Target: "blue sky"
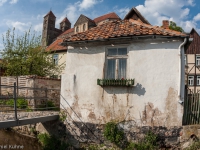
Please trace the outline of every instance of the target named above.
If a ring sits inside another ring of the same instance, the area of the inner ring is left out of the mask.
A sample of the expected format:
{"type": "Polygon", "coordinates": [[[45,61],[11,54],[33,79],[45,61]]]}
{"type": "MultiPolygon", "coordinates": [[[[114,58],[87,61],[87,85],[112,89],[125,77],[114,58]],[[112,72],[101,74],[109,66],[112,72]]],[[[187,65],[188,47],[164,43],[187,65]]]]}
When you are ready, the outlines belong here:
{"type": "MultiPolygon", "coordinates": [[[[0,35],[4,34],[10,28],[16,27],[17,34],[20,34],[27,30],[31,27],[32,30],[36,30],[40,34],[42,29],[43,16],[48,13],[51,9],[57,18],[56,27],[59,28],[59,24],[66,15],[71,22],[73,28],[73,25],[81,13],[92,19],[101,15],[111,12],[116,12],[122,19],[128,11],[133,7],[136,7],[147,20],[153,25],[162,25],[162,20],[166,19],[171,20],[177,23],[177,25],[181,26],[186,32],[190,32],[193,27],[200,33],[200,0],[56,0],[58,1],[52,0],[0,0],[0,35]]],[[[3,47],[2,36],[0,36],[0,49],[4,48],[3,47]]]]}

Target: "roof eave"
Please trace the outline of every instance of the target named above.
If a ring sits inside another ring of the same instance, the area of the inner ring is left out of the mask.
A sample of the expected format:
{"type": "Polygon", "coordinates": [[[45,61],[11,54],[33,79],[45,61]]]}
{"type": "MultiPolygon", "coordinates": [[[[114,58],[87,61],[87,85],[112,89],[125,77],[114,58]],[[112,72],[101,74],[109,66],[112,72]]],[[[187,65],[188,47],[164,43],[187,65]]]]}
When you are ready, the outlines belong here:
{"type": "Polygon", "coordinates": [[[83,44],[95,42],[101,42],[110,41],[124,39],[138,40],[141,39],[149,39],[164,38],[170,39],[173,38],[186,38],[190,37],[188,35],[184,36],[170,36],[154,35],[147,35],[143,36],[133,36],[119,37],[113,38],[101,39],[91,40],[71,41],[65,41],[62,43],[61,44],[62,46],[66,46],[78,44],[83,44]]]}

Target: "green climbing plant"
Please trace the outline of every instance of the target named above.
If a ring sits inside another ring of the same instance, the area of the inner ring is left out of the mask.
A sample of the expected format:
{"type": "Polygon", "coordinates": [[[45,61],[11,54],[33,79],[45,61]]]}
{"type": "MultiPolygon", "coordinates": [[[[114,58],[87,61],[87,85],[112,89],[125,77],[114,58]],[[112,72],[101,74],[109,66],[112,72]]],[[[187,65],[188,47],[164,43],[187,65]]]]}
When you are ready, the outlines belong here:
{"type": "Polygon", "coordinates": [[[106,139],[114,143],[119,146],[123,141],[124,137],[124,132],[118,128],[117,124],[114,122],[108,122],[105,126],[104,131],[104,135],[106,139]]]}

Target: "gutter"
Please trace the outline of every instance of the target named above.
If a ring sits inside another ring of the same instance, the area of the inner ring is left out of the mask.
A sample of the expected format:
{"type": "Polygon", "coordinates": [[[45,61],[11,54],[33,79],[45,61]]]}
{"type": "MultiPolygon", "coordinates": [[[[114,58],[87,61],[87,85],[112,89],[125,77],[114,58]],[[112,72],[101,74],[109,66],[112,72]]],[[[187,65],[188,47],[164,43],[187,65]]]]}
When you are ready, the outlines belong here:
{"type": "Polygon", "coordinates": [[[179,63],[179,87],[178,96],[179,100],[178,101],[181,105],[184,101],[184,89],[185,91],[184,87],[185,88],[183,84],[185,84],[185,74],[184,65],[185,67],[184,60],[184,45],[186,44],[187,40],[187,38],[184,38],[184,42],[180,44],[179,49],[179,54],[180,58],[179,63]]]}
{"type": "Polygon", "coordinates": [[[90,40],[86,40],[74,41],[62,41],[64,42],[60,44],[63,46],[69,45],[73,45],[80,44],[78,45],[83,44],[84,44],[92,42],[104,42],[108,41],[112,42],[112,40],[120,40],[124,39],[137,40],[143,40],[145,38],[150,39],[165,38],[170,38],[168,39],[177,38],[181,38],[185,37],[184,38],[188,36],[165,36],[155,35],[151,35],[137,36],[133,35],[131,36],[126,36],[116,37],[112,37],[105,39],[101,38],[103,39],[90,40]]]}

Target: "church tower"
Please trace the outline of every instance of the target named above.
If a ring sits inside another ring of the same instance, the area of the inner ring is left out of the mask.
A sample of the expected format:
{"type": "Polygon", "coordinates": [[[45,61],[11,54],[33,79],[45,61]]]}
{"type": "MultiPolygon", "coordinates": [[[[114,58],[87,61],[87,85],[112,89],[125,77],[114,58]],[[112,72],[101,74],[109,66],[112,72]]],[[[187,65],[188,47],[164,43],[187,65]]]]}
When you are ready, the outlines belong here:
{"type": "Polygon", "coordinates": [[[63,32],[71,28],[71,24],[67,17],[66,16],[60,24],[60,30],[63,32]]]}
{"type": "Polygon", "coordinates": [[[43,47],[47,46],[52,43],[54,38],[56,37],[55,32],[55,24],[56,18],[52,11],[49,11],[44,17],[43,24],[42,39],[42,46],[45,46],[43,47]]]}

